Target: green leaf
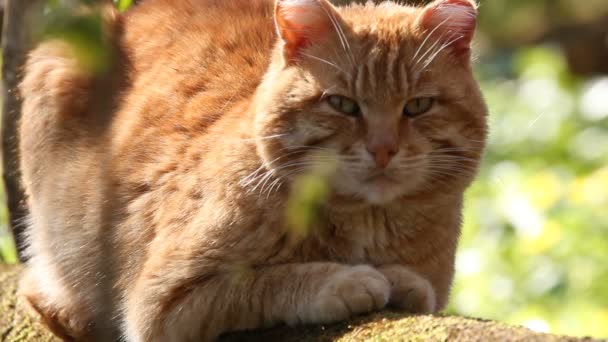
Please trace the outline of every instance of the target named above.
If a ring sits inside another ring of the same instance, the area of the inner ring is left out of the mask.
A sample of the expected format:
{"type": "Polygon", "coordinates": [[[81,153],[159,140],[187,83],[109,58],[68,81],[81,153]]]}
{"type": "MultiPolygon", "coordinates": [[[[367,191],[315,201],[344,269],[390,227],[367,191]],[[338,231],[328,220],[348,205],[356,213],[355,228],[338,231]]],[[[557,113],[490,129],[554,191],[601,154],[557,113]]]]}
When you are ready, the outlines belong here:
{"type": "Polygon", "coordinates": [[[125,11],[131,7],[133,3],[133,0],[114,0],[114,2],[117,8],[121,11],[125,11]]]}
{"type": "Polygon", "coordinates": [[[43,26],[42,35],[45,39],[59,39],[65,41],[71,45],[79,61],[84,68],[95,74],[107,71],[111,62],[111,53],[110,48],[104,38],[103,25],[103,21],[99,11],[92,10],[92,13],[81,14],[67,8],[59,7],[50,11],[43,26]]]}

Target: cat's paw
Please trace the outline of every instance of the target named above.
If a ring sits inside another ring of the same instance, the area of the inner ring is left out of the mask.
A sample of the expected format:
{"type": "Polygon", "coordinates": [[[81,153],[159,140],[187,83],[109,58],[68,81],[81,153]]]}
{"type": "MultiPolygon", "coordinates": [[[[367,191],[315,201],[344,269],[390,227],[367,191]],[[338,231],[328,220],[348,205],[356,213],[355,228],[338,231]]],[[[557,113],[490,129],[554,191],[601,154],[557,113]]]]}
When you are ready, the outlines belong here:
{"type": "Polygon", "coordinates": [[[302,323],[325,323],[339,321],[360,313],[364,313],[383,308],[388,302],[390,294],[390,284],[384,275],[377,270],[370,266],[360,265],[361,266],[347,267],[330,275],[324,282],[317,293],[312,296],[313,300],[300,310],[298,317],[302,323]]]}
{"type": "Polygon", "coordinates": [[[391,291],[389,305],[395,308],[413,313],[431,313],[437,310],[436,294],[430,282],[421,276],[404,266],[398,265],[388,265],[377,268],[384,274],[389,281],[391,286],[391,291]]]}

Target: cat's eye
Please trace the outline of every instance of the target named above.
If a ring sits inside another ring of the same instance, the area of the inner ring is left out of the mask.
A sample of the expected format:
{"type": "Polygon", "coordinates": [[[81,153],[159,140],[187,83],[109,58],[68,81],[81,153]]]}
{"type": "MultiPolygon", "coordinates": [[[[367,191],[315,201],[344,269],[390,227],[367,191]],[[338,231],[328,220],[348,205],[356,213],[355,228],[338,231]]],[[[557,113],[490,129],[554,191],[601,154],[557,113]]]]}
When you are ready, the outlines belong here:
{"type": "Polygon", "coordinates": [[[340,95],[332,95],[327,98],[327,101],[333,109],[350,116],[360,116],[360,109],[359,105],[355,101],[340,95]]]}
{"type": "Polygon", "coordinates": [[[421,97],[413,99],[406,103],[404,110],[404,115],[411,118],[419,116],[426,113],[432,108],[435,103],[434,99],[430,97],[421,97]]]}

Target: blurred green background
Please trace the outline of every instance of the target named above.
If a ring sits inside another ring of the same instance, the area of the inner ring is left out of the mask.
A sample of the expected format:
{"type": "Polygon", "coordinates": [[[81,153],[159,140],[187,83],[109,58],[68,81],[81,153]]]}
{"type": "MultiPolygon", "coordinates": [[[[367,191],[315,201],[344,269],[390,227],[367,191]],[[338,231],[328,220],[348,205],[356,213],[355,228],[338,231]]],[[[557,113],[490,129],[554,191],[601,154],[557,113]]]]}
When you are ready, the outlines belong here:
{"type": "MultiPolygon", "coordinates": [[[[448,313],[492,319],[523,325],[539,331],[582,336],[608,337],[608,57],[608,0],[482,0],[480,4],[480,28],[476,41],[476,70],[489,105],[491,130],[487,154],[479,177],[467,194],[463,233],[457,260],[457,276],[448,313]]],[[[17,262],[10,233],[6,227],[7,214],[3,205],[0,210],[0,261],[17,262]]]]}

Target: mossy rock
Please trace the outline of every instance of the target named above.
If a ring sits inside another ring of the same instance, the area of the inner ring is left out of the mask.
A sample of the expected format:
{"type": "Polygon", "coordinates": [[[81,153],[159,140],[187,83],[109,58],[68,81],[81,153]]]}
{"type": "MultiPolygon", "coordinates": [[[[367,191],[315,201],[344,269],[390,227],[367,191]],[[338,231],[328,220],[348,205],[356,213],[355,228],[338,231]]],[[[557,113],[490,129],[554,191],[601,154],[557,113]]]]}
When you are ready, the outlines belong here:
{"type": "Polygon", "coordinates": [[[38,342],[55,341],[60,341],[47,331],[44,328],[39,322],[30,316],[24,306],[17,297],[17,291],[19,275],[21,267],[13,266],[0,265],[0,341],[34,341],[38,342]]]}
{"type": "MultiPolygon", "coordinates": [[[[394,341],[557,341],[598,341],[591,338],[575,338],[536,333],[523,327],[511,326],[497,322],[451,316],[412,316],[386,311],[355,318],[347,322],[332,325],[300,327],[296,328],[282,327],[266,330],[230,334],[221,339],[226,342],[271,341],[291,342],[296,341],[314,342],[335,341],[343,342],[352,341],[371,341],[375,342],[394,341]]],[[[0,265],[0,341],[60,341],[52,335],[35,319],[31,317],[16,295],[18,280],[21,267],[0,265]]]]}

